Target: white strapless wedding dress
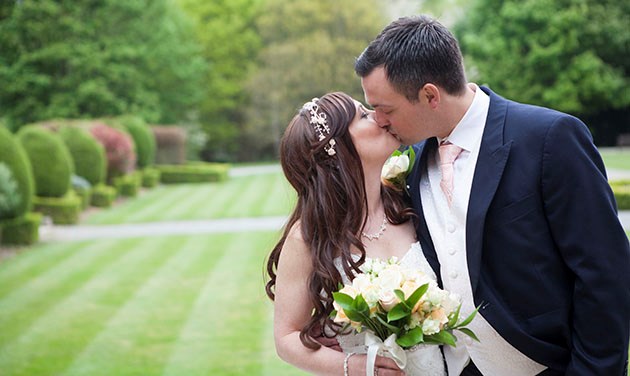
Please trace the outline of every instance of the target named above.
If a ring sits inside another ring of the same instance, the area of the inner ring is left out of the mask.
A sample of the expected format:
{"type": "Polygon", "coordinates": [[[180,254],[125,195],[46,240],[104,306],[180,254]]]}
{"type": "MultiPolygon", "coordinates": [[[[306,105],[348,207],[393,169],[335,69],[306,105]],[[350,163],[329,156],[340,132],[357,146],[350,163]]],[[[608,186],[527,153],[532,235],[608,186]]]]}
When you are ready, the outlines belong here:
{"type": "MultiPolygon", "coordinates": [[[[419,345],[411,349],[405,350],[407,354],[407,364],[404,370],[407,376],[446,376],[446,372],[442,354],[439,346],[435,345],[419,345]]],[[[401,265],[416,268],[425,273],[435,280],[437,277],[424,256],[419,242],[415,242],[400,260],[401,265]]],[[[345,353],[366,353],[367,349],[365,345],[365,333],[337,335],[337,340],[345,353]]],[[[342,268],[341,263],[341,258],[336,258],[335,264],[341,274],[344,284],[351,284],[342,268]]]]}

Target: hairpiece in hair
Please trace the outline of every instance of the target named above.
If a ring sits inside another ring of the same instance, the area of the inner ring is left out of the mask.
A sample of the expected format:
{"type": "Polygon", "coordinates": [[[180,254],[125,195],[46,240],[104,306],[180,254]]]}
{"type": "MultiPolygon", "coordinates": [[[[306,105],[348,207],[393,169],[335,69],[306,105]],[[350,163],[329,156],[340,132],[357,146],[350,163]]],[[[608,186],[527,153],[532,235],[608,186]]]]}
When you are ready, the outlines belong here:
{"type": "MultiPolygon", "coordinates": [[[[319,107],[316,103],[320,100],[317,98],[313,98],[311,101],[304,104],[303,108],[309,111],[310,115],[310,124],[312,124],[319,141],[325,140],[326,136],[330,134],[330,129],[327,123],[327,118],[325,112],[319,111],[319,107]]],[[[323,148],[330,157],[336,154],[335,147],[336,141],[332,137],[328,142],[329,143],[323,148]]]]}

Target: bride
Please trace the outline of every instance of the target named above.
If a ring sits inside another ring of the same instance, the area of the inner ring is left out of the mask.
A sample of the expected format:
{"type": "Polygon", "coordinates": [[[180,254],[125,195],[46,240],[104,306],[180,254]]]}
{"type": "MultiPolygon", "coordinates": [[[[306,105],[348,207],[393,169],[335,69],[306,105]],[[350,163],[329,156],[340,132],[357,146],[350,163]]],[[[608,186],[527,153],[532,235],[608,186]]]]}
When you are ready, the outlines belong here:
{"type": "MultiPolygon", "coordinates": [[[[380,128],[373,118],[373,113],[344,93],[331,93],[305,104],[287,127],[280,146],[281,162],[284,174],[297,193],[297,203],[280,240],[270,254],[267,267],[270,279],[266,287],[267,293],[274,302],[274,334],[277,353],[285,361],[310,373],[325,375],[366,375],[366,357],[362,337],[345,332],[328,317],[333,309],[332,294],[341,283],[351,281],[367,258],[386,260],[395,255],[405,265],[419,268],[435,279],[434,274],[424,257],[415,236],[412,211],[406,204],[402,194],[381,184],[381,169],[390,154],[400,146],[400,142],[384,128],[380,128]],[[323,346],[311,336],[314,332],[336,337],[345,353],[323,346]]],[[[389,358],[377,356],[374,373],[380,376],[409,375],[445,375],[443,359],[439,346],[427,346],[416,351],[421,353],[413,368],[402,370],[389,358]]]]}

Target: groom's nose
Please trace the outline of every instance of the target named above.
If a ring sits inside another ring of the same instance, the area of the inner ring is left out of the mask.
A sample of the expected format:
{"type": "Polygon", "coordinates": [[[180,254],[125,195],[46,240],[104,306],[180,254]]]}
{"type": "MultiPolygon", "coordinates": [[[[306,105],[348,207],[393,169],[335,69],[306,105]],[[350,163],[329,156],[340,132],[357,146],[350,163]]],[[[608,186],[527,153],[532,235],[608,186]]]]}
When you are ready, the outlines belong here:
{"type": "Polygon", "coordinates": [[[389,121],[387,118],[383,113],[379,111],[375,111],[374,118],[378,126],[383,127],[381,128],[387,127],[390,125],[389,121]]]}

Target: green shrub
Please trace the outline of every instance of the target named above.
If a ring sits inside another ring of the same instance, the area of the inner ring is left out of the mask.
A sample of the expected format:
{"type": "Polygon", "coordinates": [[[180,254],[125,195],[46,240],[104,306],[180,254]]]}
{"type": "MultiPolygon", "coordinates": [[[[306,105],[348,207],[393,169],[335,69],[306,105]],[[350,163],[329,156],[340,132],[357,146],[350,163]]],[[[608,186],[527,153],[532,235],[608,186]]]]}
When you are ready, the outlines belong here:
{"type": "Polygon", "coordinates": [[[127,197],[133,197],[137,196],[139,190],[141,185],[141,175],[134,173],[118,177],[114,179],[114,184],[120,196],[127,197]]]}
{"type": "Polygon", "coordinates": [[[195,164],[175,165],[156,165],[156,167],[160,172],[160,181],[165,184],[182,183],[196,183],[217,182],[227,180],[228,176],[229,166],[228,164],[213,163],[193,163],[195,164]]]}
{"type": "Polygon", "coordinates": [[[155,137],[149,126],[145,122],[142,118],[131,115],[127,115],[116,118],[126,129],[133,139],[136,149],[136,158],[137,156],[136,166],[140,169],[146,168],[154,163],[156,150],[156,144],[155,137]]]}
{"type": "Polygon", "coordinates": [[[21,202],[14,210],[9,218],[16,218],[22,216],[32,209],[32,198],[34,195],[34,185],[32,169],[30,161],[21,145],[10,131],[3,127],[0,127],[0,162],[5,163],[11,172],[13,178],[17,184],[19,194],[21,198],[21,202]]]}
{"type": "Polygon", "coordinates": [[[160,180],[160,172],[158,169],[154,168],[146,168],[141,171],[142,177],[142,187],[149,188],[151,188],[157,186],[160,180]]]}
{"type": "Polygon", "coordinates": [[[617,203],[618,210],[630,210],[630,181],[619,181],[615,182],[611,182],[611,186],[616,199],[617,203]]]}
{"type": "Polygon", "coordinates": [[[104,147],[83,128],[68,125],[60,128],[59,134],[67,147],[73,159],[75,174],[84,178],[92,185],[96,185],[105,182],[107,167],[107,161],[104,147]]]}
{"type": "Polygon", "coordinates": [[[113,187],[102,184],[99,185],[94,186],[92,190],[91,201],[91,205],[97,207],[110,207],[116,198],[117,196],[117,190],[113,187]]]}
{"type": "Polygon", "coordinates": [[[24,148],[33,168],[33,174],[35,181],[35,195],[42,197],[63,197],[70,190],[71,176],[74,171],[73,161],[70,153],[59,135],[41,127],[35,126],[27,126],[20,129],[18,133],[18,138],[24,148]]]}
{"type": "Polygon", "coordinates": [[[2,244],[9,245],[28,245],[35,244],[39,239],[39,228],[42,218],[41,213],[29,212],[22,216],[2,221],[0,225],[2,228],[2,244]]]}
{"type": "Polygon", "coordinates": [[[51,218],[54,224],[74,224],[78,223],[82,205],[81,198],[75,194],[73,190],[71,190],[63,197],[35,197],[33,201],[34,210],[43,214],[51,218]]]}
{"type": "Polygon", "coordinates": [[[21,197],[18,188],[17,182],[13,179],[13,175],[10,169],[4,162],[0,162],[0,219],[12,218],[16,216],[16,213],[21,201],[21,197]]]}

